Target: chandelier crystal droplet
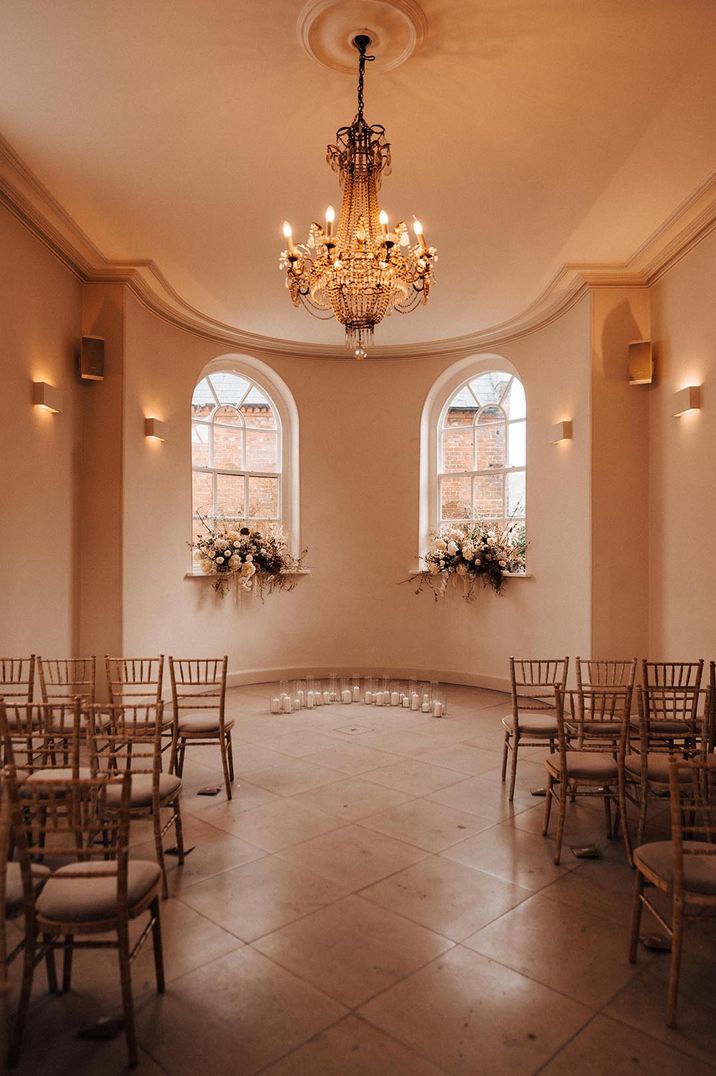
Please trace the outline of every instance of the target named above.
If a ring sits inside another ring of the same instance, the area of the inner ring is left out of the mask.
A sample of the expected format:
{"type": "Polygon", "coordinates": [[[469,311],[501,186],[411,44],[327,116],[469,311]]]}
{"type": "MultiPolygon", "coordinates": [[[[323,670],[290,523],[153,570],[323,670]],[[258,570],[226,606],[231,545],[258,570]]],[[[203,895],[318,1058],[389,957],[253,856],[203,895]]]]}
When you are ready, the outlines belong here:
{"type": "Polygon", "coordinates": [[[280,268],[286,272],[286,285],[294,306],[304,305],[316,318],[334,318],[346,327],[346,346],[353,351],[356,359],[364,359],[373,340],[374,327],[394,310],[406,314],[428,299],[438,252],[427,244],[419,220],[412,225],[417,244],[411,246],[406,225],[402,220],[391,228],[387,214],[379,208],[378,195],[382,174],[390,175],[391,153],[383,125],[367,125],[362,111],[365,63],[375,58],[365,54],[371,38],[358,34],[353,42],[359,53],[358,108],[352,125],[338,129],[335,144],[327,146],[327,161],[338,175],[344,193],[336,227],[334,207],[329,206],[325,215],[325,227],[313,222],[306,244],[295,245],[288,221],[282,226],[288,248],[281,253],[280,268]]]}

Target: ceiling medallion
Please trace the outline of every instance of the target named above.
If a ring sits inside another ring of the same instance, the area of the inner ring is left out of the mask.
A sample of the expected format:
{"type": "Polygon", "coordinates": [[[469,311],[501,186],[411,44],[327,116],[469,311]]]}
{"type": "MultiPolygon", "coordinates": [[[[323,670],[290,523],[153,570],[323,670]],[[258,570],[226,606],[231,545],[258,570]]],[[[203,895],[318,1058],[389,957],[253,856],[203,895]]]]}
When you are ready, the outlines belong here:
{"type": "Polygon", "coordinates": [[[427,20],[417,0],[307,0],[297,19],[297,35],[302,47],[314,61],[329,69],[350,73],[355,69],[354,37],[359,33],[364,33],[371,38],[371,47],[377,52],[376,69],[382,71],[392,70],[407,60],[420,46],[427,32],[427,20]]]}
{"type": "Polygon", "coordinates": [[[382,174],[390,174],[391,154],[382,124],[367,125],[362,111],[365,63],[375,58],[365,54],[372,43],[368,34],[357,34],[352,42],[360,57],[356,115],[351,125],[337,130],[335,144],[327,146],[327,161],[338,174],[344,192],[336,229],[334,207],[327,207],[324,226],[312,223],[307,243],[296,246],[288,221],[283,229],[288,246],[281,254],[280,268],[286,271],[286,285],[294,306],[302,305],[317,318],[334,318],[345,326],[347,347],[353,349],[356,359],[365,359],[375,326],[394,310],[406,314],[428,299],[437,252],[427,245],[419,220],[413,222],[416,245],[411,247],[407,228],[403,220],[391,227],[386,212],[379,209],[378,192],[382,174]]]}

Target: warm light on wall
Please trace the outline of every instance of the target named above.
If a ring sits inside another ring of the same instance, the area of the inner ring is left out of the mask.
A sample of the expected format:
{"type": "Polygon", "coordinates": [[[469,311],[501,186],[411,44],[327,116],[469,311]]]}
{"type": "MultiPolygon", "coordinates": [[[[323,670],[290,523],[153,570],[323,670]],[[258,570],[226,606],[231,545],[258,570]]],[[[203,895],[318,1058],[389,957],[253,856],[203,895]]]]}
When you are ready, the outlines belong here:
{"type": "Polygon", "coordinates": [[[674,394],[674,408],[672,413],[675,418],[693,410],[698,410],[702,408],[701,395],[701,385],[688,386],[674,394]]]}
{"type": "Polygon", "coordinates": [[[62,399],[61,394],[58,389],[44,382],[33,382],[33,405],[44,409],[53,413],[59,413],[62,409],[62,399]]]}
{"type": "Polygon", "coordinates": [[[572,420],[565,420],[557,423],[552,426],[549,439],[550,443],[554,444],[573,439],[572,420]]]}
{"type": "Polygon", "coordinates": [[[145,417],[145,437],[160,441],[166,441],[166,424],[158,419],[145,417]]]}

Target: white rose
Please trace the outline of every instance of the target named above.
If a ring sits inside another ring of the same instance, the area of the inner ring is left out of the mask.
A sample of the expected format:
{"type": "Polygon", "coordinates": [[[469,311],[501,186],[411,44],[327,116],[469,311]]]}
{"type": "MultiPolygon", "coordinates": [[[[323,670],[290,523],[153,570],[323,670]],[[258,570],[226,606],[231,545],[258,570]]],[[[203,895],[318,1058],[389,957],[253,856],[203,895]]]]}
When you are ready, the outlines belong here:
{"type": "Polygon", "coordinates": [[[473,559],[475,551],[473,546],[466,543],[463,547],[462,551],[462,555],[465,561],[469,561],[473,559]]]}
{"type": "Polygon", "coordinates": [[[253,555],[250,553],[248,553],[245,558],[246,562],[251,563],[253,560],[253,555]]]}
{"type": "Polygon", "coordinates": [[[234,540],[233,544],[235,549],[240,547],[240,541],[238,540],[234,540]]]}
{"type": "Polygon", "coordinates": [[[474,562],[475,566],[480,566],[481,564],[482,563],[480,558],[476,557],[475,556],[474,562]]]}
{"type": "Polygon", "coordinates": [[[487,544],[492,546],[493,544],[494,546],[496,541],[494,537],[491,536],[487,538],[487,544]]]}
{"type": "Polygon", "coordinates": [[[499,566],[502,568],[506,568],[508,563],[504,560],[499,560],[499,566]]]}
{"type": "Polygon", "coordinates": [[[242,578],[249,579],[255,574],[256,570],[252,563],[248,562],[243,564],[240,570],[242,578]]]}
{"type": "Polygon", "coordinates": [[[447,546],[447,552],[451,557],[457,554],[459,550],[457,544],[452,539],[447,546]]]}
{"type": "Polygon", "coordinates": [[[215,560],[217,564],[221,564],[224,563],[225,558],[222,556],[216,556],[215,560]]]}
{"type": "Polygon", "coordinates": [[[443,551],[447,549],[447,544],[442,538],[436,538],[433,544],[434,549],[439,551],[443,551]]]}

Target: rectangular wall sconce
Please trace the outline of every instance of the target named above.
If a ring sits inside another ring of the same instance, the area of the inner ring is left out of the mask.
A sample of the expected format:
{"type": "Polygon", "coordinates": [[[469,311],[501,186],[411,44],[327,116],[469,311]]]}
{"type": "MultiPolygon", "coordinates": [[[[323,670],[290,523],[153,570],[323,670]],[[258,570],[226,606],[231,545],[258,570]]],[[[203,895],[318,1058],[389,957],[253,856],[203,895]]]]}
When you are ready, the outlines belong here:
{"type": "Polygon", "coordinates": [[[152,418],[145,418],[145,437],[161,441],[166,441],[166,424],[158,419],[152,418]]]}
{"type": "Polygon", "coordinates": [[[654,365],[651,340],[640,340],[628,343],[628,372],[630,385],[644,385],[653,383],[654,365]]]}
{"type": "Polygon", "coordinates": [[[47,410],[54,413],[59,413],[62,409],[62,399],[61,394],[58,389],[44,382],[33,382],[33,405],[47,410]]]}
{"type": "Polygon", "coordinates": [[[549,439],[550,443],[554,444],[573,439],[572,420],[564,420],[553,425],[551,431],[549,439]]]}
{"type": "Polygon", "coordinates": [[[701,395],[701,386],[688,386],[674,394],[674,408],[672,413],[675,418],[693,410],[697,410],[702,408],[701,395]]]}

